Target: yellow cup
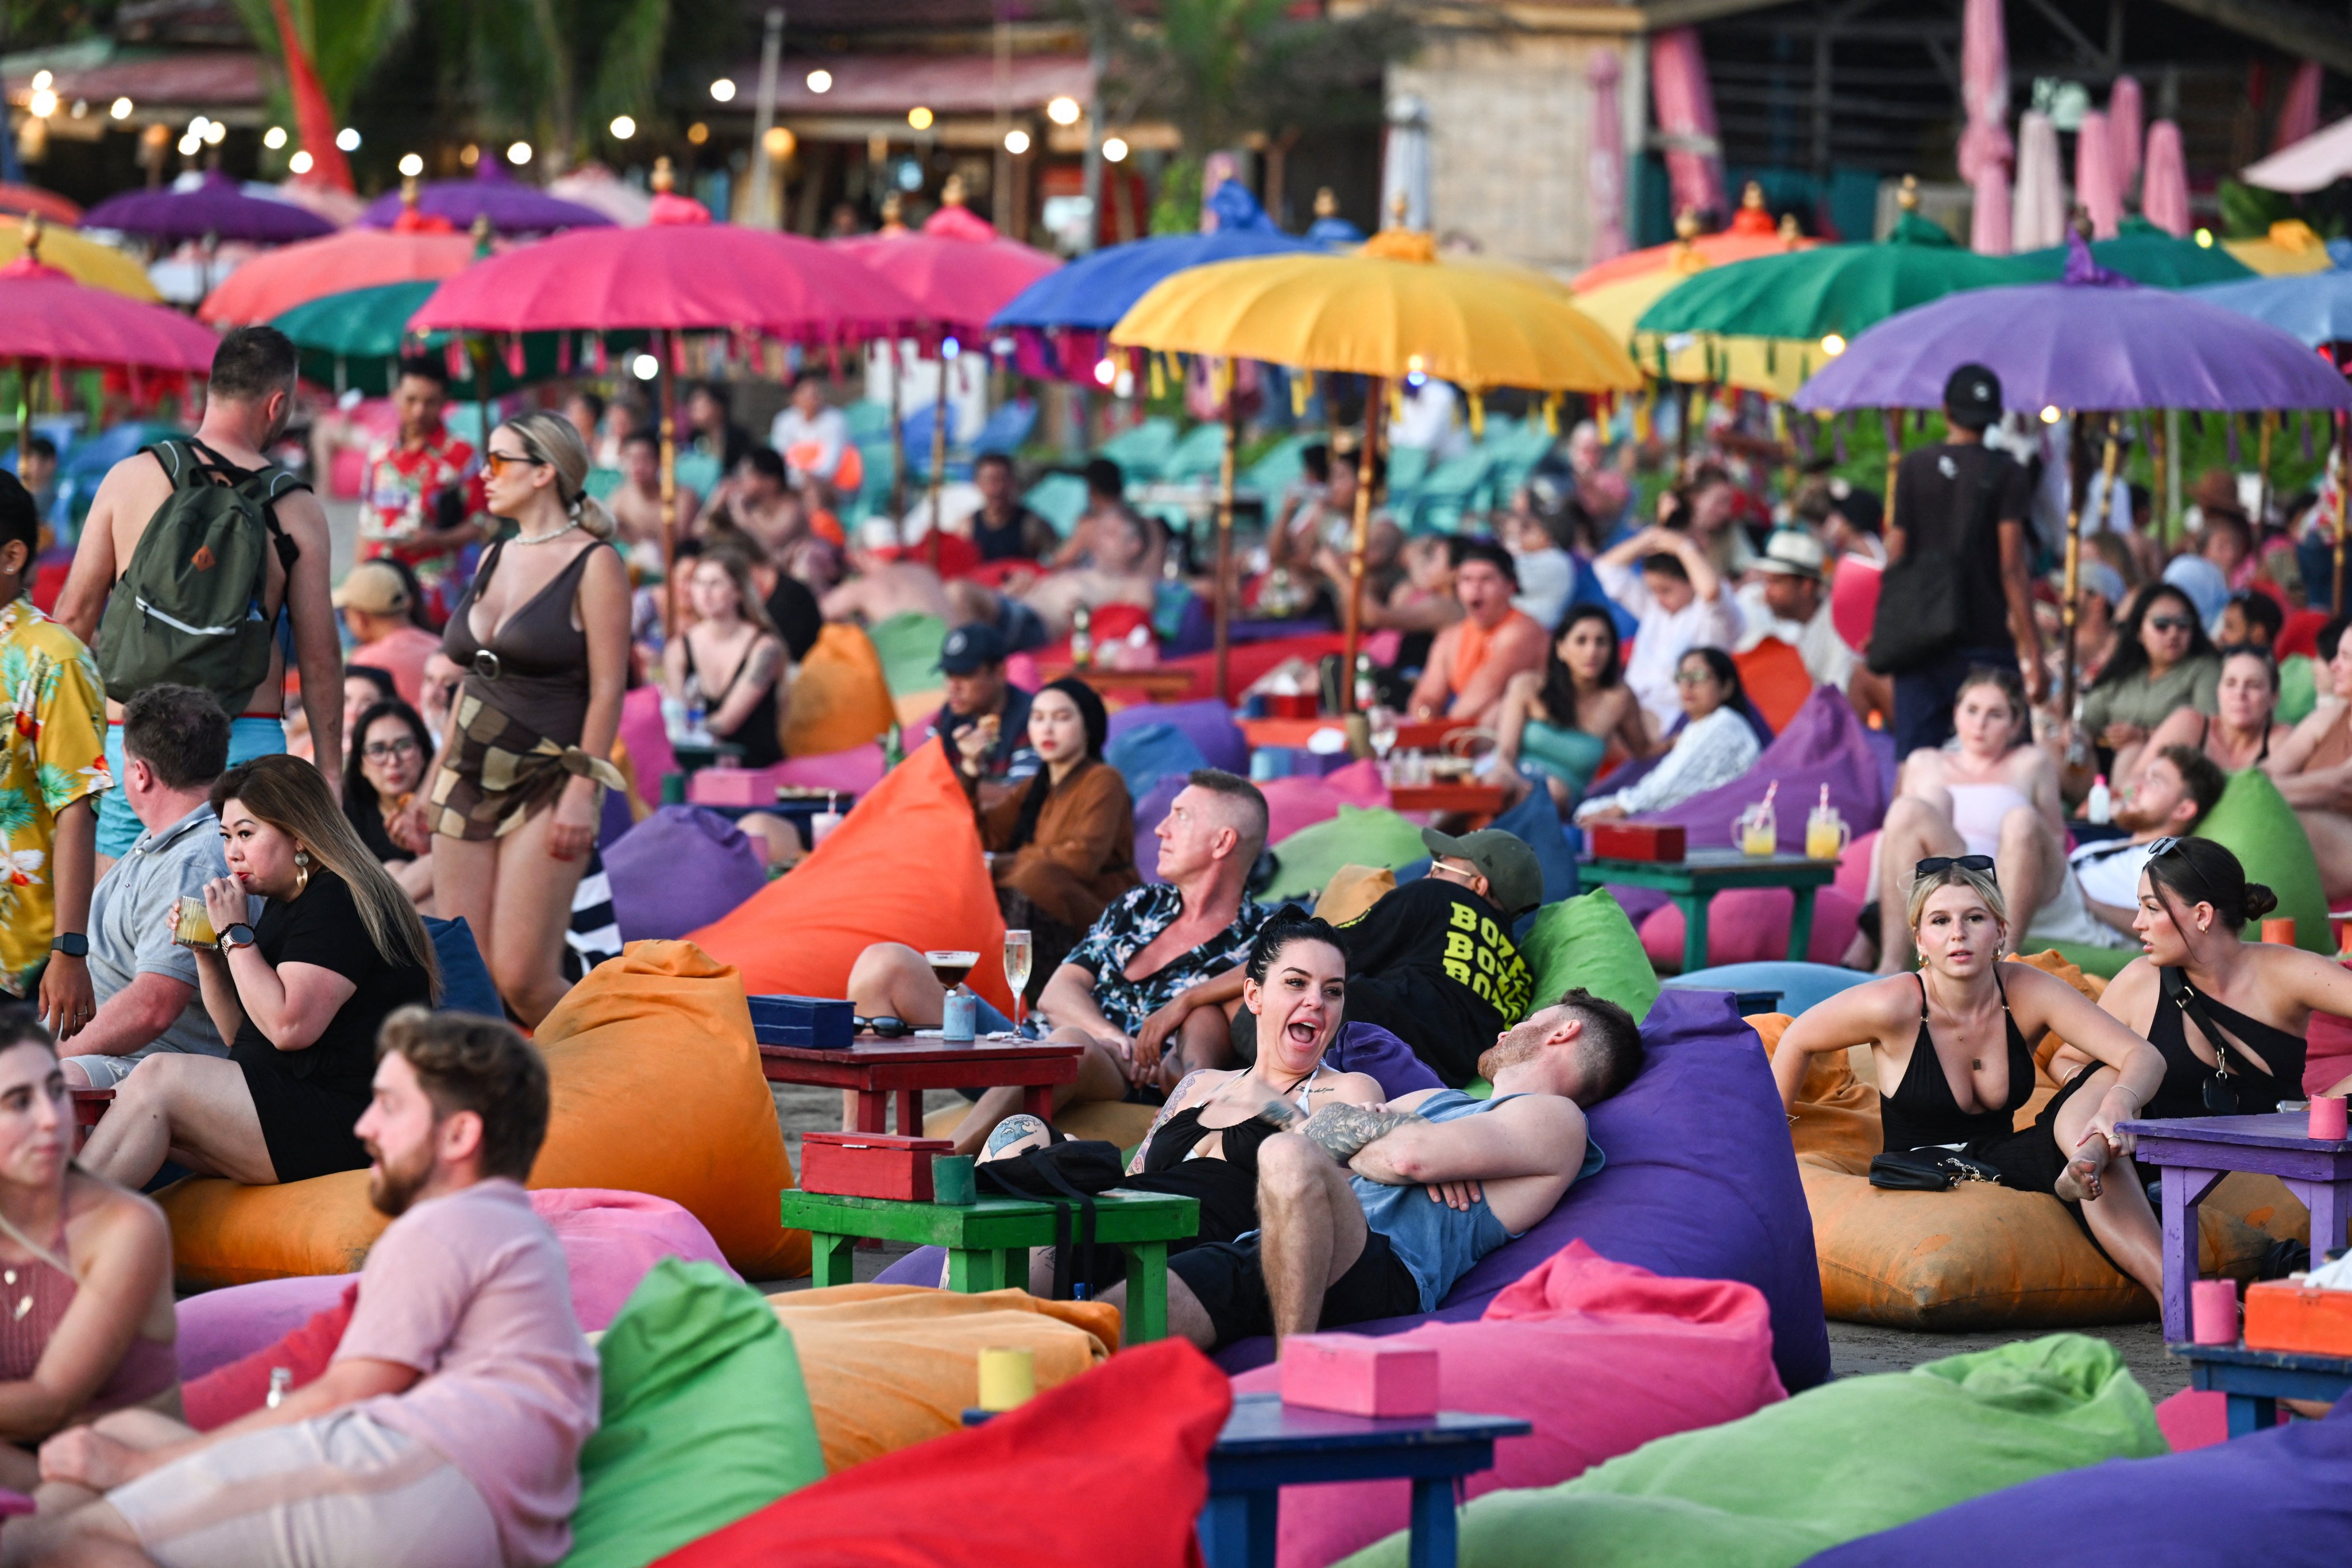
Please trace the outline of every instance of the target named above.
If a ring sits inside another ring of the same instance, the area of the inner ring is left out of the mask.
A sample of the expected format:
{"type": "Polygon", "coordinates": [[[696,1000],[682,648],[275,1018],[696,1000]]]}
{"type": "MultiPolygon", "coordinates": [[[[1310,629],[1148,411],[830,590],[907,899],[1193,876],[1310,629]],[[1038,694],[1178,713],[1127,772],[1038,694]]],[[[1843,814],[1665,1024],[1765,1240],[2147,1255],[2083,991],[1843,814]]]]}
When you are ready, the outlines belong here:
{"type": "Polygon", "coordinates": [[[1012,1410],[1027,1402],[1034,1394],[1033,1352],[1027,1348],[982,1348],[978,1353],[978,1408],[990,1411],[1012,1410]]]}
{"type": "Polygon", "coordinates": [[[176,942],[192,946],[211,948],[218,946],[217,935],[215,931],[204,899],[199,896],[182,896],[178,901],[174,938],[176,942]]]}
{"type": "Polygon", "coordinates": [[[1743,828],[1741,846],[1744,854],[1753,857],[1769,857],[1777,850],[1777,834],[1768,826],[1751,826],[1743,828]]]}

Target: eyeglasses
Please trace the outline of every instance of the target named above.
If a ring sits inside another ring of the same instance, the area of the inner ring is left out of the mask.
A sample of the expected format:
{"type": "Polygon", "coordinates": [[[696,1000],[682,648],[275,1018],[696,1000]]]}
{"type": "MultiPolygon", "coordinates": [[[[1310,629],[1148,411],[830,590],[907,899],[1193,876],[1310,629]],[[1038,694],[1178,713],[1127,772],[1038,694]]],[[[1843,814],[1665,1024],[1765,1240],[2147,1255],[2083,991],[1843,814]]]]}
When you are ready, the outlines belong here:
{"type": "Polygon", "coordinates": [[[1717,679],[1712,669],[1689,670],[1678,669],[1674,678],[1676,684],[1683,686],[1695,686],[1708,683],[1717,679]]]}
{"type": "Polygon", "coordinates": [[[1993,857],[1971,854],[1958,857],[1931,857],[1921,859],[1915,865],[1915,879],[1952,868],[1974,872],[1988,872],[1995,869],[1996,862],[1993,857]]]}
{"type": "Polygon", "coordinates": [[[493,450],[486,452],[484,461],[485,471],[491,478],[500,477],[507,467],[517,466],[536,468],[551,466],[544,460],[526,456],[507,454],[493,450]]]}
{"type": "Polygon", "coordinates": [[[2151,628],[2159,632],[2189,632],[2194,630],[2197,623],[2190,619],[2172,616],[2152,616],[2145,623],[2151,628]]]}
{"type": "Polygon", "coordinates": [[[412,754],[418,749],[414,737],[403,736],[387,742],[369,742],[362,747],[362,754],[368,761],[382,762],[412,754]]]}

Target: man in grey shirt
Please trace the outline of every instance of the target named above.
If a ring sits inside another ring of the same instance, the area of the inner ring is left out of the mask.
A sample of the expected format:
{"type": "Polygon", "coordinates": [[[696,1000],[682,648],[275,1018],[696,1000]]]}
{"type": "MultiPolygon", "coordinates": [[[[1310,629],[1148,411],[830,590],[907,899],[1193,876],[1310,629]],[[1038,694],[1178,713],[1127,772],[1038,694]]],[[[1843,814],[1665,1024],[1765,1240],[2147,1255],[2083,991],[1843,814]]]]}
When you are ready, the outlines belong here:
{"type": "Polygon", "coordinates": [[[123,721],[124,776],[116,783],[146,831],[95,887],[90,907],[89,966],[97,1008],[89,1023],[70,1036],[60,1068],[71,1087],[112,1088],[149,1054],[179,1051],[221,1057],[228,1053],[202,1003],[194,952],[173,941],[178,900],[226,873],[217,819],[209,803],[209,789],[226,766],[230,721],[211,693],[185,686],[162,685],[142,691],[125,706],[123,721]]]}

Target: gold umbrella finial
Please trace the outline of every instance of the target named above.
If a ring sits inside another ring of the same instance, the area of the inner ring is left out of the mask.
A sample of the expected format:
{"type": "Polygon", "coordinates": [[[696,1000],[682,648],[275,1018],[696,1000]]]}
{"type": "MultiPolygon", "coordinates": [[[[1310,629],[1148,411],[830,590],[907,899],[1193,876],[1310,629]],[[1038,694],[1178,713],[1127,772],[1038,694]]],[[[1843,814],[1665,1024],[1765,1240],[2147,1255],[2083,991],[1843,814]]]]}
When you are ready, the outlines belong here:
{"type": "Polygon", "coordinates": [[[470,234],[476,245],[478,257],[488,253],[495,228],[488,212],[478,213],[470,227],[470,234]]]}
{"type": "Polygon", "coordinates": [[[1907,174],[1903,176],[1897,196],[1898,205],[1902,211],[1908,213],[1917,211],[1920,200],[1918,181],[1916,175],[1907,174]]]}
{"type": "Polygon", "coordinates": [[[950,174],[941,187],[940,201],[942,207],[963,206],[966,203],[966,191],[961,174],[950,174]]]}
{"type": "Polygon", "coordinates": [[[891,191],[884,196],[881,205],[881,232],[887,234],[905,232],[905,226],[902,216],[902,196],[898,191],[891,191]]]}
{"type": "Polygon", "coordinates": [[[1327,185],[1318,188],[1313,202],[1313,214],[1318,220],[1338,216],[1339,203],[1332,188],[1327,185]]]}
{"type": "Polygon", "coordinates": [[[1389,205],[1391,222],[1389,227],[1404,228],[1409,206],[1409,197],[1401,190],[1391,195],[1389,205]]]}
{"type": "Polygon", "coordinates": [[[23,253],[26,258],[38,261],[37,252],[45,232],[45,222],[39,212],[30,212],[26,215],[23,226],[23,253]]]}
{"type": "Polygon", "coordinates": [[[1699,216],[1695,208],[1685,207],[1676,217],[1675,225],[1675,233],[1678,240],[1685,245],[1698,237],[1701,231],[1699,216]]]}
{"type": "Polygon", "coordinates": [[[662,155],[656,158],[649,182],[652,189],[657,194],[667,194],[673,192],[675,185],[675,174],[673,163],[669,156],[662,155]]]}
{"type": "Polygon", "coordinates": [[[1760,182],[1751,179],[1745,183],[1740,204],[1744,210],[1763,211],[1767,205],[1766,195],[1760,182]]]}
{"type": "Polygon", "coordinates": [[[400,190],[400,200],[403,207],[413,212],[417,208],[420,199],[420,178],[415,175],[403,175],[400,190]]]}
{"type": "Polygon", "coordinates": [[[1784,240],[1793,241],[1803,237],[1802,230],[1794,211],[1783,213],[1779,226],[1779,237],[1784,240]]]}

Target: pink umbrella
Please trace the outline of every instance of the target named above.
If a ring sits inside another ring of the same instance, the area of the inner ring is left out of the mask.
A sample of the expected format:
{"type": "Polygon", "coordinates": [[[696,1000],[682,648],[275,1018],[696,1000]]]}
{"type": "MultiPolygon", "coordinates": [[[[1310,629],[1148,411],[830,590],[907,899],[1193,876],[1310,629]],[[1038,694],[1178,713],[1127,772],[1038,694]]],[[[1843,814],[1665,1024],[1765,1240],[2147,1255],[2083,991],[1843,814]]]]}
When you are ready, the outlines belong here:
{"type": "Polygon", "coordinates": [[[1975,183],[1969,247],[1979,256],[2005,256],[2011,253],[2011,199],[2006,165],[1996,161],[1986,163],[1975,183]]]}
{"type": "Polygon", "coordinates": [[[2107,113],[2117,192],[2128,196],[2140,172],[2144,134],[2144,102],[2141,86],[2132,76],[2117,77],[2111,92],[2107,113]]]}
{"type": "Polygon", "coordinates": [[[2317,61],[2305,60],[2297,68],[2281,109],[2273,146],[2274,154],[2308,139],[2318,130],[2322,68],[2317,61]]]}
{"type": "Polygon", "coordinates": [[[1630,249],[1622,221],[1624,158],[1622,125],[1619,92],[1622,63],[1614,48],[1596,49],[1586,71],[1592,96],[1587,190],[1591,237],[1587,262],[1607,262],[1630,249]]]}
{"type": "Polygon", "coordinates": [[[2006,168],[2015,154],[2006,126],[2009,94],[2005,30],[2000,0],[1967,0],[1963,16],[1962,87],[1967,120],[1958,148],[1958,167],[1962,179],[1979,186],[1987,163],[1997,163],[2006,168]]]}
{"type": "Polygon", "coordinates": [[[2076,199],[2089,214],[2095,239],[2116,238],[2121,213],[2120,187],[2115,173],[2112,144],[2106,115],[2093,110],[2084,113],[2077,131],[2075,184],[2076,199]]]}
{"type": "Polygon", "coordinates": [[[2066,216],[2065,195],[2056,129],[2045,113],[2029,110],[2021,116],[2019,126],[2020,155],[2011,237],[2015,249],[2021,252],[2052,247],[2063,242],[2066,216]]]}
{"type": "Polygon", "coordinates": [[[1652,98],[1664,142],[1675,212],[1695,210],[1720,215],[1727,210],[1717,123],[1699,38],[1693,27],[1672,28],[1653,36],[1651,42],[1652,98]]]}
{"type": "Polygon", "coordinates": [[[2295,194],[2314,193],[2352,174],[2352,117],[2348,117],[2245,168],[2240,176],[2245,183],[2267,189],[2295,194]]]}
{"type": "Polygon", "coordinates": [[[103,289],[86,287],[28,253],[0,268],[0,361],[130,367],[164,372],[202,373],[208,371],[219,341],[213,332],[169,308],[139,302],[103,289]]]}
{"type": "Polygon", "coordinates": [[[2171,235],[2185,237],[2191,228],[2184,147],[2179,125],[2169,120],[2154,121],[2147,132],[2146,164],[2143,178],[2142,210],[2147,220],[2171,235]]]}

